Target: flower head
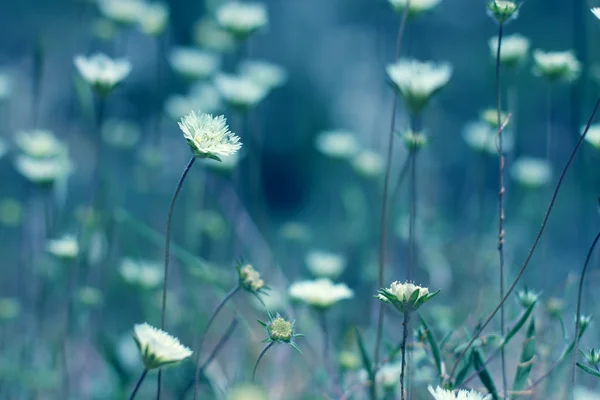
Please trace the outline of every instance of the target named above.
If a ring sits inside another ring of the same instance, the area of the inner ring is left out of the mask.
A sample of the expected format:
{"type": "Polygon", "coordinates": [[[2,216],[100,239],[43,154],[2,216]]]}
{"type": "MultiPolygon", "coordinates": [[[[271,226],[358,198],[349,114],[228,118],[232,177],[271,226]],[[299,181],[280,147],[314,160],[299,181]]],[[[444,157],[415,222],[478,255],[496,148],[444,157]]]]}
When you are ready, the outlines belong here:
{"type": "Polygon", "coordinates": [[[139,30],[148,35],[157,36],[161,35],[166,29],[169,17],[169,9],[167,5],[162,3],[151,3],[147,4],[143,4],[143,7],[137,19],[139,30]]]}
{"type": "Polygon", "coordinates": [[[401,362],[395,363],[387,363],[382,366],[377,372],[375,380],[385,388],[388,389],[392,389],[398,384],[402,369],[401,362]]]}
{"type": "Polygon", "coordinates": [[[540,296],[540,293],[535,292],[535,291],[524,288],[517,293],[517,296],[518,300],[522,307],[526,309],[530,307],[537,302],[540,296]]]}
{"type": "Polygon", "coordinates": [[[257,84],[270,90],[283,85],[287,79],[287,74],[284,68],[278,65],[269,62],[258,60],[245,60],[240,67],[239,72],[242,76],[246,76],[257,84]]]}
{"type": "Polygon", "coordinates": [[[229,130],[224,116],[213,117],[211,114],[198,114],[193,111],[177,123],[184,134],[184,137],[197,157],[215,159],[220,161],[218,156],[221,155],[227,156],[236,152],[241,148],[242,144],[237,136],[229,130]]]}
{"type": "Polygon", "coordinates": [[[593,9],[592,7],[590,11],[594,14],[595,17],[596,15],[596,18],[600,19],[600,7],[594,7],[593,9]]]}
{"type": "Polygon", "coordinates": [[[49,185],[62,178],[66,177],[71,171],[71,165],[70,161],[61,157],[57,157],[45,159],[38,159],[25,155],[19,155],[15,161],[15,167],[20,174],[33,183],[41,185],[49,185]]]}
{"type": "Polygon", "coordinates": [[[519,4],[513,1],[501,0],[491,0],[487,2],[488,12],[490,16],[496,20],[499,24],[503,24],[508,21],[512,19],[517,18],[518,14],[519,4]]]}
{"type": "Polygon", "coordinates": [[[134,325],[134,339],[140,351],[145,368],[149,370],[159,368],[166,365],[179,362],[191,356],[192,351],[180,343],[178,339],[159,329],[153,327],[146,323],[134,325]]]}
{"type": "MultiPolygon", "coordinates": [[[[492,127],[489,123],[482,121],[468,123],[463,130],[462,136],[464,140],[471,149],[478,152],[486,152],[493,155],[498,155],[497,130],[492,127]]],[[[503,132],[503,150],[506,152],[510,151],[514,145],[514,137],[508,132],[503,132]]]]}
{"type": "Polygon", "coordinates": [[[427,137],[423,132],[419,132],[407,131],[403,136],[404,142],[407,148],[413,150],[418,150],[427,145],[428,141],[427,137]]]}
{"type": "Polygon", "coordinates": [[[165,110],[169,117],[177,121],[188,114],[190,110],[199,110],[204,113],[214,113],[222,109],[222,100],[219,92],[214,85],[203,82],[193,86],[187,95],[174,95],[168,98],[165,103],[165,110]]]}
{"type": "Polygon", "coordinates": [[[301,301],[313,307],[324,309],[328,308],[342,300],[352,298],[355,293],[345,284],[335,284],[329,279],[323,278],[318,280],[308,281],[301,281],[293,283],[289,288],[288,292],[290,297],[295,300],[301,301]]]}
{"type": "Polygon", "coordinates": [[[140,14],[144,12],[144,3],[140,0],[98,0],[98,6],[102,14],[107,18],[117,23],[124,24],[133,24],[137,21],[140,14]]]}
{"type": "Polygon", "coordinates": [[[78,256],[79,252],[79,243],[74,235],[66,235],[58,239],[50,240],[49,239],[46,248],[48,252],[58,258],[66,260],[70,260],[74,259],[78,256]]]}
{"type": "Polygon", "coordinates": [[[600,349],[595,349],[591,348],[593,349],[588,350],[588,352],[582,352],[584,356],[587,363],[592,366],[597,367],[600,362],[600,349]]]}
{"type": "Polygon", "coordinates": [[[136,260],[129,258],[124,258],[119,267],[119,271],[122,277],[127,283],[141,287],[150,289],[158,287],[163,281],[164,272],[159,263],[146,260],[136,260]]]}
{"type": "Polygon", "coordinates": [[[262,342],[267,343],[275,342],[276,343],[284,343],[289,344],[300,353],[302,353],[293,339],[296,337],[303,337],[303,334],[296,333],[294,328],[295,324],[295,321],[289,321],[284,318],[278,313],[275,316],[268,310],[269,319],[267,323],[257,320],[266,330],[268,337],[262,342]]]}
{"type": "Polygon", "coordinates": [[[79,302],[86,306],[90,307],[94,307],[99,305],[103,303],[103,296],[102,292],[98,289],[93,287],[88,286],[84,286],[79,289],[77,293],[77,298],[79,302]]]}
{"type": "Polygon", "coordinates": [[[341,274],[346,265],[346,259],[341,255],[335,253],[323,251],[310,251],[306,257],[306,264],[311,273],[317,277],[335,278],[341,274]]]}
{"type": "Polygon", "coordinates": [[[352,165],[355,171],[362,175],[366,177],[375,177],[379,176],[383,173],[384,167],[384,161],[381,155],[375,151],[369,150],[363,150],[355,156],[352,160],[352,165]]]}
{"type": "Polygon", "coordinates": [[[480,393],[473,390],[469,391],[465,390],[459,390],[455,392],[453,391],[440,388],[439,385],[435,390],[431,385],[427,387],[429,391],[435,400],[491,400],[491,395],[484,395],[480,393]]]}
{"type": "Polygon", "coordinates": [[[220,67],[221,61],[219,56],[215,54],[206,51],[193,48],[181,47],[177,47],[169,54],[169,61],[173,69],[180,74],[191,79],[207,79],[217,72],[220,67]]]}
{"type": "Polygon", "coordinates": [[[110,119],[103,124],[101,134],[104,142],[113,147],[121,149],[131,149],[139,142],[141,135],[140,127],[133,121],[114,119],[110,119]]]}
{"type": "Polygon", "coordinates": [[[205,17],[196,22],[194,26],[194,42],[200,47],[209,50],[221,53],[228,52],[235,48],[235,39],[231,33],[225,29],[214,20],[210,18],[205,17]]]}
{"type": "Polygon", "coordinates": [[[411,112],[416,114],[421,112],[429,102],[432,96],[448,84],[452,74],[452,67],[448,63],[436,64],[429,62],[423,62],[415,60],[402,60],[388,66],[386,69],[388,75],[393,85],[400,93],[411,112]]]}
{"type": "Polygon", "coordinates": [[[321,133],[316,137],[315,144],[318,150],[325,155],[333,158],[337,158],[341,159],[345,158],[349,158],[355,155],[360,148],[355,135],[349,131],[341,130],[329,130],[321,133]]]}
{"type": "MultiPolygon", "coordinates": [[[[600,124],[593,124],[595,125],[591,125],[585,137],[585,140],[589,143],[596,149],[600,150],[600,124]]],[[[585,126],[581,128],[581,134],[583,134],[585,130],[585,126]]]]}
{"type": "Polygon", "coordinates": [[[56,156],[60,154],[64,151],[65,147],[56,137],[52,132],[45,130],[34,130],[32,131],[21,131],[17,133],[15,140],[17,147],[30,157],[39,158],[48,158],[56,156]]]}
{"type": "Polygon", "coordinates": [[[112,59],[106,55],[101,53],[97,53],[88,58],[80,55],[75,57],[74,62],[77,69],[84,80],[96,90],[99,95],[107,95],[130,74],[132,68],[130,62],[124,59],[112,59]]]}
{"type": "Polygon", "coordinates": [[[266,7],[261,3],[244,3],[236,1],[232,1],[224,4],[216,11],[216,19],[219,24],[233,35],[239,39],[245,39],[251,34],[268,25],[268,17],[266,7]]]}
{"type": "Polygon", "coordinates": [[[215,79],[214,83],[224,100],[232,106],[241,109],[245,109],[256,106],[259,103],[265,98],[268,93],[268,88],[258,84],[253,80],[246,76],[222,74],[218,74],[215,79]]]}
{"type": "MultiPolygon", "coordinates": [[[[408,14],[409,17],[413,17],[421,14],[431,10],[437,6],[442,0],[410,0],[408,14]]],[[[389,0],[389,2],[392,6],[399,14],[403,14],[409,1],[409,0],[389,0]]]]}
{"type": "Polygon", "coordinates": [[[264,281],[261,277],[260,273],[253,268],[253,265],[248,264],[237,266],[238,275],[239,281],[240,286],[246,290],[250,292],[257,293],[263,290],[268,289],[265,285],[264,281]]]}
{"type": "Polygon", "coordinates": [[[581,65],[572,50],[557,52],[545,52],[537,49],[533,51],[534,65],[534,71],[536,75],[546,78],[549,82],[556,82],[561,81],[570,82],[577,79],[581,72],[581,65]]]}
{"type": "Polygon", "coordinates": [[[417,310],[420,306],[434,297],[439,293],[439,290],[430,294],[428,288],[421,287],[409,282],[403,283],[396,281],[391,284],[390,288],[383,288],[377,291],[377,298],[382,301],[394,305],[400,312],[405,313],[417,310]]]}
{"type": "Polygon", "coordinates": [[[522,186],[528,188],[538,188],[547,184],[552,177],[552,172],[551,167],[546,160],[529,157],[523,157],[515,161],[512,167],[511,172],[512,177],[522,186]]]}
{"type": "MultiPolygon", "coordinates": [[[[530,48],[530,40],[519,34],[515,34],[511,35],[503,36],[500,52],[500,62],[510,68],[514,68],[523,62],[526,58],[530,48]]],[[[497,54],[498,41],[498,37],[496,36],[490,39],[488,43],[493,57],[496,58],[497,54]]]]}

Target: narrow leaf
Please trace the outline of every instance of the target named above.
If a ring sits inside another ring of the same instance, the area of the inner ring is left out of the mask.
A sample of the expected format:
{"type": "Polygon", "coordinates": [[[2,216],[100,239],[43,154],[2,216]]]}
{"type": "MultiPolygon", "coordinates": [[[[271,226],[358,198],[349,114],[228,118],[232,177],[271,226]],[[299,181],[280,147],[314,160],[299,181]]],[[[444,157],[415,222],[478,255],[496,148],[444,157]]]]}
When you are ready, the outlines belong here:
{"type": "Polygon", "coordinates": [[[478,375],[482,383],[486,388],[491,395],[493,400],[499,400],[499,396],[496,388],[492,378],[487,368],[484,364],[484,358],[481,353],[479,349],[474,349],[472,354],[472,358],[473,364],[474,369],[479,371],[478,375]]]}
{"type": "Polygon", "coordinates": [[[509,331],[505,336],[503,341],[502,346],[506,345],[518,332],[523,326],[531,314],[535,306],[536,302],[533,302],[527,309],[520,317],[515,324],[509,331]]]}
{"type": "Polygon", "coordinates": [[[365,347],[360,331],[356,327],[356,338],[357,342],[360,352],[363,365],[367,372],[370,380],[374,382],[374,373],[370,359],[365,347]]]}
{"type": "Polygon", "coordinates": [[[419,315],[420,320],[425,332],[425,338],[431,350],[438,373],[438,376],[442,377],[442,361],[441,356],[440,349],[436,340],[431,330],[428,326],[423,318],[419,315]]]}
{"type": "Polygon", "coordinates": [[[526,338],[523,343],[520,360],[517,369],[513,386],[513,391],[518,392],[522,390],[527,386],[527,382],[535,357],[536,338],[535,333],[535,320],[533,317],[528,328],[526,338]]]}
{"type": "Polygon", "coordinates": [[[577,366],[581,369],[589,374],[598,378],[600,378],[600,372],[596,370],[595,370],[588,366],[579,362],[577,362],[577,366]]]}

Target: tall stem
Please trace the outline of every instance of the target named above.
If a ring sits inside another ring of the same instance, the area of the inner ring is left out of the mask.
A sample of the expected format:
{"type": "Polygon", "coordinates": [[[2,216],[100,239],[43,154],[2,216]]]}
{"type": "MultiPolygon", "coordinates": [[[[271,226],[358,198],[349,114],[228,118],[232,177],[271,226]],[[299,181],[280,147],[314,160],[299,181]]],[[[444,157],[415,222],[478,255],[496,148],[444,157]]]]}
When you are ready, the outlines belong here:
{"type": "MultiPolygon", "coordinates": [[[[170,205],[167,221],[165,251],[164,270],[161,317],[161,329],[164,330],[165,324],[167,297],[168,274],[170,257],[170,246],[171,230],[172,216],[175,204],[181,190],[183,184],[188,173],[196,160],[195,156],[192,156],[180,178],[173,196],[170,205]]],[[[158,374],[157,387],[157,400],[160,400],[161,390],[161,382],[162,372],[159,368],[158,374]]]]}
{"type": "Polygon", "coordinates": [[[208,322],[203,335],[201,335],[197,348],[196,353],[196,368],[194,378],[194,400],[197,399],[199,379],[199,376],[201,369],[200,357],[202,348],[206,334],[208,331],[219,312],[224,306],[241,288],[239,284],[229,292],[223,299],[216,308],[208,322]]]}
{"type": "Polygon", "coordinates": [[[416,170],[417,166],[416,162],[418,149],[411,148],[409,157],[411,161],[410,164],[411,175],[410,180],[410,202],[409,225],[409,245],[407,269],[407,280],[411,280],[416,266],[416,238],[415,231],[416,223],[417,203],[416,170]]]}
{"type": "Polygon", "coordinates": [[[552,87],[550,82],[547,89],[546,104],[546,160],[549,164],[552,160],[551,154],[552,136],[552,127],[553,121],[552,102],[553,104],[552,87]]]}
{"type": "Polygon", "coordinates": [[[142,374],[138,380],[136,385],[132,393],[129,398],[129,400],[133,400],[135,397],[140,387],[148,372],[147,368],[146,370],[145,368],[142,374]]]}
{"type": "Polygon", "coordinates": [[[275,342],[270,342],[260,353],[256,362],[253,369],[252,379],[252,383],[256,382],[255,381],[255,377],[257,369],[258,366],[261,360],[267,351],[272,347],[275,342]]]}
{"type": "MultiPolygon", "coordinates": [[[[498,149],[500,161],[499,172],[498,214],[498,245],[497,247],[499,255],[500,271],[499,283],[500,290],[499,297],[501,302],[504,295],[504,282],[505,278],[504,269],[504,221],[505,217],[504,210],[504,194],[505,192],[504,181],[505,159],[503,147],[502,122],[501,97],[500,72],[501,58],[501,49],[503,30],[503,24],[500,22],[498,33],[498,43],[496,55],[496,98],[497,114],[498,136],[498,149]]],[[[508,398],[506,393],[507,385],[505,354],[504,347],[500,349],[501,355],[501,367],[503,387],[504,398],[508,398]]],[[[505,332],[505,312],[503,304],[500,309],[500,323],[501,335],[504,336],[505,332]]]]}
{"type": "Polygon", "coordinates": [[[401,392],[401,399],[404,400],[405,398],[405,388],[404,390],[405,381],[404,376],[405,378],[406,360],[406,349],[408,334],[408,326],[410,319],[410,315],[409,311],[404,313],[403,328],[403,337],[401,349],[401,372],[400,376],[401,392]]]}

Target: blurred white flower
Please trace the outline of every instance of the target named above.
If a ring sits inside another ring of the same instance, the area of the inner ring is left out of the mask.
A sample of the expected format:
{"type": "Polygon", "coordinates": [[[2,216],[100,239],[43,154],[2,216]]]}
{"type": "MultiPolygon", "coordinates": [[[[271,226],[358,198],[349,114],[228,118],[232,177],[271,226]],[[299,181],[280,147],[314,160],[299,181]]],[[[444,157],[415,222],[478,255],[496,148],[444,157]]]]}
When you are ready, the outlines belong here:
{"type": "Polygon", "coordinates": [[[133,24],[137,22],[139,16],[144,10],[144,5],[143,1],[137,0],[98,0],[98,6],[102,14],[107,18],[121,24],[133,24]]]}
{"type": "Polygon", "coordinates": [[[7,99],[12,93],[13,88],[13,84],[12,80],[9,75],[4,73],[0,73],[0,102],[3,100],[7,99]]]}
{"type": "Polygon", "coordinates": [[[122,149],[129,149],[134,147],[139,142],[141,135],[140,127],[133,121],[110,119],[103,124],[102,129],[102,139],[111,146],[122,149]]]}
{"type": "Polygon", "coordinates": [[[288,291],[290,298],[306,303],[308,305],[319,308],[328,308],[342,300],[352,298],[354,293],[347,285],[342,283],[338,284],[334,284],[330,279],[323,278],[317,280],[295,282],[290,286],[288,291]]]}
{"type": "Polygon", "coordinates": [[[43,159],[39,159],[24,155],[19,155],[15,161],[15,167],[19,173],[31,182],[42,185],[45,184],[51,184],[60,179],[65,177],[70,173],[72,169],[70,161],[62,157],[58,157],[43,159]]]}
{"type": "Polygon", "coordinates": [[[145,368],[148,370],[159,368],[166,365],[179,362],[191,356],[192,351],[180,343],[178,339],[161,330],[153,327],[146,323],[134,325],[134,339],[140,351],[145,368]]]}
{"type": "Polygon", "coordinates": [[[401,60],[393,64],[387,66],[386,71],[394,86],[400,93],[404,99],[406,104],[412,113],[419,113],[428,103],[431,97],[445,86],[447,85],[452,75],[452,68],[449,63],[436,64],[429,62],[423,62],[415,60],[401,60]]]}
{"type": "Polygon", "coordinates": [[[333,158],[350,158],[358,152],[359,146],[354,134],[350,132],[342,130],[331,130],[329,131],[324,131],[317,136],[315,142],[316,148],[323,154],[333,158]]]}
{"type": "MultiPolygon", "coordinates": [[[[409,17],[415,16],[431,10],[437,6],[442,0],[410,0],[409,11],[409,17]]],[[[408,0],[389,0],[389,2],[392,6],[399,14],[403,14],[406,8],[408,0]]]]}
{"type": "Polygon", "coordinates": [[[377,371],[376,380],[377,383],[382,385],[385,389],[392,389],[400,382],[401,368],[402,370],[401,361],[396,363],[386,363],[377,371]]]}
{"type": "Polygon", "coordinates": [[[162,34],[166,29],[169,17],[169,9],[167,5],[163,3],[144,3],[137,20],[140,31],[148,35],[158,36],[162,34]]]}
{"type": "Polygon", "coordinates": [[[596,18],[600,19],[600,7],[594,7],[593,9],[592,7],[590,11],[596,16],[596,18]]]}
{"type": "Polygon", "coordinates": [[[60,154],[65,150],[65,146],[60,142],[52,132],[45,130],[33,130],[31,131],[21,131],[16,134],[15,141],[17,147],[30,157],[39,158],[47,158],[56,156],[60,154]]]}
{"type": "Polygon", "coordinates": [[[545,52],[537,49],[533,51],[534,65],[534,71],[536,75],[546,78],[551,82],[564,81],[569,82],[575,80],[580,76],[581,70],[581,65],[572,50],[557,52],[545,52]]]}
{"type": "Polygon", "coordinates": [[[283,224],[280,229],[280,233],[282,237],[286,239],[291,241],[304,242],[309,240],[311,236],[310,229],[308,225],[301,222],[294,221],[290,221],[283,224]]]}
{"type": "Polygon", "coordinates": [[[196,22],[194,26],[194,42],[200,47],[209,50],[221,53],[229,52],[235,48],[235,40],[232,34],[226,30],[215,21],[213,19],[203,18],[196,22]]]}
{"type": "MultiPolygon", "coordinates": [[[[470,122],[465,125],[462,134],[463,139],[472,150],[478,152],[486,152],[492,155],[498,155],[497,130],[492,127],[487,123],[483,121],[479,121],[475,122],[470,122]]],[[[512,151],[514,144],[514,136],[509,132],[505,130],[502,134],[503,138],[503,151],[508,152],[512,151]]]]}
{"type": "Polygon", "coordinates": [[[245,76],[241,76],[222,74],[218,74],[215,79],[215,84],[224,100],[234,107],[241,108],[247,108],[255,106],[267,96],[268,92],[267,88],[259,85],[249,78],[245,76]]]}
{"type": "Polygon", "coordinates": [[[79,55],[75,57],[74,62],[77,69],[85,81],[90,85],[101,95],[107,95],[117,85],[121,83],[130,73],[132,68],[130,62],[124,59],[112,59],[106,55],[101,53],[96,53],[90,57],[86,57],[79,55]]]}
{"type": "Polygon", "coordinates": [[[79,244],[76,237],[73,235],[66,235],[58,239],[48,240],[46,248],[48,252],[58,258],[66,260],[70,260],[74,259],[78,256],[79,252],[79,244]]]}
{"type": "Polygon", "coordinates": [[[516,2],[507,0],[490,0],[486,3],[488,10],[488,14],[493,18],[500,24],[504,24],[512,19],[517,18],[518,14],[519,6],[516,2]]]}
{"type": "Polygon", "coordinates": [[[308,253],[305,260],[307,266],[313,275],[317,277],[334,278],[338,277],[343,271],[346,265],[346,259],[341,255],[335,253],[315,250],[308,253]]]}
{"type": "Polygon", "coordinates": [[[257,385],[245,384],[233,388],[228,392],[226,396],[226,400],[268,400],[269,398],[268,394],[264,390],[263,388],[257,385]]]}
{"type": "MultiPolygon", "coordinates": [[[[600,149],[600,124],[595,124],[591,125],[585,137],[585,140],[592,145],[595,149],[600,149]]],[[[581,129],[581,135],[585,131],[585,127],[584,125],[581,129]]]]}
{"type": "MultiPolygon", "coordinates": [[[[512,68],[522,63],[526,58],[530,48],[530,41],[525,36],[518,34],[503,36],[500,52],[500,61],[505,65],[512,68]]],[[[497,54],[498,38],[497,36],[491,38],[488,42],[492,56],[495,60],[497,54]]]]}
{"type": "Polygon", "coordinates": [[[574,390],[574,400],[600,400],[600,395],[597,391],[593,391],[581,386],[577,386],[574,390]]]}
{"type": "Polygon", "coordinates": [[[283,85],[287,79],[287,73],[283,67],[266,61],[254,60],[246,60],[240,65],[239,74],[245,76],[256,83],[270,90],[283,85]]]}
{"type": "Polygon", "coordinates": [[[178,73],[186,77],[193,79],[207,79],[217,72],[220,67],[221,61],[218,55],[199,49],[183,47],[177,47],[170,52],[169,61],[173,69],[178,73]]]}
{"type": "Polygon", "coordinates": [[[240,39],[245,38],[254,32],[264,27],[268,24],[268,13],[263,3],[243,3],[236,1],[230,1],[222,5],[216,12],[216,19],[219,24],[233,35],[240,39]]]}
{"type": "Polygon", "coordinates": [[[238,151],[242,145],[240,138],[230,131],[224,116],[220,116],[214,117],[209,114],[198,114],[193,111],[182,119],[178,124],[183,133],[185,138],[195,155],[202,158],[216,158],[218,161],[218,155],[229,155],[238,151]]]}
{"type": "Polygon", "coordinates": [[[491,395],[484,395],[473,390],[469,391],[465,390],[461,390],[453,391],[440,388],[439,386],[435,389],[429,384],[428,389],[435,400],[491,400],[491,395]]]}
{"type": "Polygon", "coordinates": [[[121,261],[119,268],[119,272],[124,281],[130,284],[144,288],[151,289],[158,287],[162,283],[164,274],[163,269],[159,263],[145,260],[135,260],[130,258],[126,258],[121,261]]]}
{"type": "Polygon", "coordinates": [[[196,110],[205,113],[215,113],[222,109],[222,101],[220,93],[214,85],[203,82],[192,86],[188,95],[173,95],[168,98],[165,103],[165,110],[168,116],[174,120],[178,120],[188,114],[190,110],[196,110]]]}
{"type": "Polygon", "coordinates": [[[106,18],[100,17],[91,22],[91,31],[94,37],[99,39],[103,41],[110,41],[115,37],[118,30],[116,24],[112,21],[106,18]]]}
{"type": "Polygon", "coordinates": [[[523,157],[516,160],[511,169],[511,175],[515,181],[516,181],[521,185],[528,188],[537,188],[548,184],[552,176],[552,171],[548,162],[543,159],[528,157],[523,157]]]}
{"type": "Polygon", "coordinates": [[[77,299],[83,304],[89,307],[94,307],[103,304],[103,296],[102,292],[98,289],[93,287],[88,286],[84,286],[79,289],[77,293],[77,299]]]}
{"type": "Polygon", "coordinates": [[[376,177],[381,175],[384,169],[384,161],[382,157],[379,153],[369,150],[363,150],[355,156],[352,160],[352,165],[355,171],[366,177],[376,177]]]}

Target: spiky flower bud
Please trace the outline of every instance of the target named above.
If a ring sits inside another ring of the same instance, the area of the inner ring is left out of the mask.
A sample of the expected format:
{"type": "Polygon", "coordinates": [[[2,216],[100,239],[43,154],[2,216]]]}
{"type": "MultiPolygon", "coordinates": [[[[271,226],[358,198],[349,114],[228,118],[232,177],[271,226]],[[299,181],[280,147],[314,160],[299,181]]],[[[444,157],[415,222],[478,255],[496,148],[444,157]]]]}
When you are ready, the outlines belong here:
{"type": "Polygon", "coordinates": [[[427,145],[428,140],[425,134],[419,132],[415,132],[409,131],[403,137],[406,147],[411,150],[418,150],[427,145]]]}
{"type": "Polygon", "coordinates": [[[600,349],[595,349],[591,348],[588,352],[582,352],[588,364],[595,367],[599,365],[600,363],[600,349]]]}
{"type": "Polygon", "coordinates": [[[563,300],[555,297],[552,297],[548,300],[547,305],[547,309],[550,315],[554,317],[559,317],[562,312],[564,309],[565,305],[563,300]]]}
{"type": "Polygon", "coordinates": [[[303,334],[295,333],[295,321],[289,321],[284,318],[278,313],[275,316],[268,310],[269,319],[267,323],[257,320],[266,330],[268,337],[262,342],[267,343],[283,343],[288,344],[301,353],[301,351],[293,339],[296,337],[303,337],[303,334]]]}
{"type": "Polygon", "coordinates": [[[489,15],[496,20],[499,24],[503,24],[508,21],[517,17],[518,13],[519,5],[513,1],[501,0],[491,0],[493,1],[488,1],[487,6],[489,15]]]}
{"type": "Polygon", "coordinates": [[[518,300],[522,307],[526,309],[536,303],[539,298],[540,294],[526,288],[524,288],[524,289],[518,292],[517,295],[518,300]]]}
{"type": "Polygon", "coordinates": [[[254,269],[252,265],[248,264],[237,267],[239,279],[239,283],[241,287],[250,292],[258,292],[266,288],[264,281],[261,277],[259,272],[254,269]]]}

